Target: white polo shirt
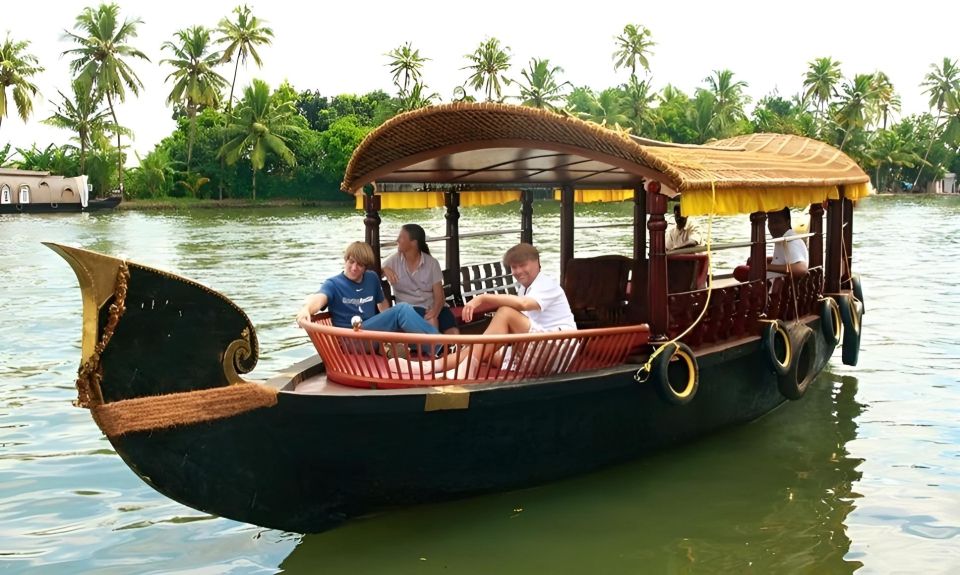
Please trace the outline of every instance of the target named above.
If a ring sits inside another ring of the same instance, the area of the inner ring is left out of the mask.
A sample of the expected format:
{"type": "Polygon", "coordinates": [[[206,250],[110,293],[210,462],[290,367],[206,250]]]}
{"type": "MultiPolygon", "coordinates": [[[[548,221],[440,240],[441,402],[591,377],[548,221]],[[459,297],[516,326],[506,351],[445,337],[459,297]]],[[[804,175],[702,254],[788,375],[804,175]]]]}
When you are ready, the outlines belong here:
{"type": "Polygon", "coordinates": [[[522,311],[531,321],[531,332],[540,331],[573,330],[577,329],[576,323],[565,294],[558,282],[541,272],[537,276],[528,288],[518,284],[518,295],[533,298],[539,305],[541,310],[522,311]]]}
{"type": "MultiPolygon", "coordinates": [[[[807,263],[809,259],[806,243],[801,239],[794,239],[781,242],[774,244],[773,255],[770,263],[777,265],[794,264],[802,261],[807,263]]],[[[768,272],[766,277],[780,277],[786,275],[778,272],[768,272]]],[[[783,238],[788,238],[797,234],[791,229],[789,229],[784,233],[783,238]]]]}

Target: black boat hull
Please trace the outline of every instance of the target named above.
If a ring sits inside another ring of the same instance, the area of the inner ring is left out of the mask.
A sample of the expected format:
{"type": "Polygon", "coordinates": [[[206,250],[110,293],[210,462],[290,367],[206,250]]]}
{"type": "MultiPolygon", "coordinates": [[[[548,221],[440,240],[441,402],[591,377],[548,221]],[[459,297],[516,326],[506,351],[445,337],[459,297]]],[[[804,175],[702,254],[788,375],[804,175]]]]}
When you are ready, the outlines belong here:
{"type": "MultiPolygon", "coordinates": [[[[66,258],[77,273],[84,295],[84,364],[80,376],[81,399],[130,469],[158,491],[188,506],[224,517],[288,531],[318,532],[371,510],[528,486],[622,462],[763,415],[785,402],[758,336],[698,351],[699,390],[685,406],[664,400],[651,380],[639,384],[634,377],[640,364],[519,383],[486,384],[441,391],[437,388],[372,391],[344,388],[335,394],[295,391],[298,380],[322,372],[322,365],[264,383],[245,382],[238,376],[256,365],[257,339],[246,315],[222,295],[175,275],[75,248],[50,246],[66,258]],[[227,415],[210,415],[209,408],[229,407],[226,393],[246,389],[270,399],[227,415]],[[194,410],[201,395],[208,403],[194,410]],[[181,403],[160,405],[168,398],[181,403]]],[[[809,316],[803,321],[813,330],[809,373],[818,374],[834,351],[823,336],[818,316],[809,316]]]]}
{"type": "Polygon", "coordinates": [[[0,204],[0,214],[31,213],[72,213],[87,212],[114,209],[120,204],[121,200],[120,196],[111,196],[103,199],[90,200],[87,206],[83,207],[79,202],[63,203],[39,203],[17,204],[0,204]]]}

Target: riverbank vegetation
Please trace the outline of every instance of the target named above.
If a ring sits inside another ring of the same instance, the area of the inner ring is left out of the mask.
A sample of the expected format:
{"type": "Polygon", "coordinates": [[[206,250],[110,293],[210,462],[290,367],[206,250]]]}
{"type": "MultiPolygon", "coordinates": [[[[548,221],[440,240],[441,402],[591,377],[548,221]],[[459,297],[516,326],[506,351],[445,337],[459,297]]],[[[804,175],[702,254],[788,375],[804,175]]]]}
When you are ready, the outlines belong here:
{"type": "MultiPolygon", "coordinates": [[[[330,95],[286,83],[272,88],[259,79],[244,87],[235,86],[238,67],[263,64],[258,51],[275,40],[273,30],[244,4],[214,26],[196,25],[184,28],[158,48],[163,57],[153,60],[137,46],[138,17],[124,17],[115,3],[83,9],[66,35],[72,78],[63,78],[69,90],[59,92],[54,115],[42,121],[73,133],[71,145],[21,148],[0,145],[0,165],[72,175],[86,173],[97,194],[120,187],[126,198],[148,200],[169,198],[328,201],[345,201],[337,189],[351,153],[369,131],[396,114],[442,102],[484,100],[550,109],[644,137],[680,143],[704,144],[716,139],[756,132],[791,133],[819,139],[841,148],[869,172],[878,191],[921,190],[947,172],[960,172],[960,67],[949,57],[930,65],[920,89],[929,99],[929,112],[901,117],[899,94],[883,71],[845,73],[840,62],[828,56],[813,57],[794,94],[769,93],[754,103],[745,93],[748,83],[729,69],[706,71],[702,84],[689,94],[673,85],[654,86],[648,60],[656,46],[653,32],[640,24],[629,24],[611,41],[611,65],[623,74],[622,84],[600,88],[577,85],[546,53],[522,62],[500,38],[486,38],[464,58],[464,81],[448,99],[431,90],[421,72],[428,57],[407,41],[385,55],[382,74],[392,78],[393,92],[330,95]],[[138,95],[142,86],[136,72],[142,66],[161,66],[167,71],[168,103],[177,127],[144,156],[129,163],[122,139],[130,134],[117,117],[115,103],[138,95]]],[[[44,68],[29,51],[29,42],[7,36],[0,49],[0,122],[13,111],[25,121],[31,116],[38,91],[29,79],[44,68]]]]}

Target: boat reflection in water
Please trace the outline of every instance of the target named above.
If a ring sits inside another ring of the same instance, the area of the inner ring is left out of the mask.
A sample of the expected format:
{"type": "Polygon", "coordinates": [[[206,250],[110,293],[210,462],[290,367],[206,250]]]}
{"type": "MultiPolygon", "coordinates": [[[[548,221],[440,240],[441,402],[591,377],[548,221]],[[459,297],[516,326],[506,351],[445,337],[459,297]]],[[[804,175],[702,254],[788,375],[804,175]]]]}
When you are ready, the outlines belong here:
{"type": "Polygon", "coordinates": [[[336,530],[307,536],[281,566],[285,573],[309,573],[321,564],[327,573],[434,572],[517,573],[664,572],[699,573],[851,573],[863,565],[847,555],[851,544],[844,524],[858,496],[853,490],[862,460],[849,457],[846,444],[857,437],[856,419],[864,407],[856,401],[857,378],[831,373],[829,366],[810,388],[803,401],[777,410],[764,418],[695,443],[616,468],[546,486],[437,505],[408,508],[354,521],[336,530]]]}

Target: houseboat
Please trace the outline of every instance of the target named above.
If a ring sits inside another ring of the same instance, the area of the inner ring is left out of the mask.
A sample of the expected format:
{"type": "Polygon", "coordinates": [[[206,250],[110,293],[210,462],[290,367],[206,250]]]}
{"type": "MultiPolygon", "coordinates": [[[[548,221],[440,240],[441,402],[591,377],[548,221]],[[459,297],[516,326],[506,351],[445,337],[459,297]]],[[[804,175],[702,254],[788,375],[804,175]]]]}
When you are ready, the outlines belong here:
{"type": "Polygon", "coordinates": [[[66,177],[53,175],[48,171],[37,171],[0,168],[0,214],[9,213],[48,213],[89,211],[115,208],[120,202],[119,195],[101,199],[90,199],[87,176],[66,177]]]}
{"type": "Polygon", "coordinates": [[[190,507],[232,519],[294,532],[318,532],[369,511],[533,485],[623,462],[758,417],[791,400],[798,400],[840,345],[844,364],[857,363],[863,304],[862,287],[852,269],[853,202],[869,193],[869,178],[848,156],[827,144],[792,135],[752,134],[701,146],[681,146],[645,140],[569,117],[529,108],[485,103],[462,103],[427,108],[397,116],[370,133],[352,156],[341,188],[349,194],[360,194],[365,211],[357,229],[380,257],[380,208],[393,192],[411,185],[440,199],[446,209],[446,292],[454,309],[480,293],[514,290],[510,270],[497,262],[460,262],[461,202],[496,194],[519,200],[517,240],[535,244],[536,191],[555,190],[560,201],[560,279],[578,323],[578,330],[536,334],[482,335],[482,325],[465,325],[461,335],[402,334],[334,327],[324,312],[301,324],[318,352],[265,381],[248,379],[260,352],[255,326],[235,303],[200,283],[130,261],[73,247],[50,244],[76,271],[83,296],[82,359],[77,381],[78,399],[134,473],[162,493],[190,507]],[[710,254],[731,246],[707,245],[666,253],[667,201],[679,197],[684,215],[742,214],[750,223],[749,246],[752,264],[744,277],[711,270],[710,254]],[[610,190],[632,201],[632,253],[577,257],[575,197],[583,190],[610,190]],[[786,206],[809,213],[808,230],[809,260],[806,274],[767,276],[766,213],[786,206]],[[438,378],[436,366],[469,346],[510,348],[512,360],[438,378]],[[442,349],[440,357],[390,354],[396,347],[442,349]]]}

